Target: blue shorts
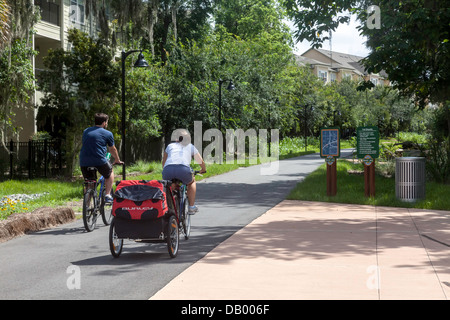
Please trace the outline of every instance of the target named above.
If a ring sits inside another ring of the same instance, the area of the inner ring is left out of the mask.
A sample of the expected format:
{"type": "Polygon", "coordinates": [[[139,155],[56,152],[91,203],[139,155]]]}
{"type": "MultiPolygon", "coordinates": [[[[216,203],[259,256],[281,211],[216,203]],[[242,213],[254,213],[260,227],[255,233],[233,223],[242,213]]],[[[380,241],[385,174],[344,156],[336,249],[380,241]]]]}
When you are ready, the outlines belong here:
{"type": "Polygon", "coordinates": [[[191,168],[184,165],[180,165],[178,164],[176,165],[169,165],[165,166],[163,170],[162,175],[163,180],[170,180],[177,179],[181,181],[182,183],[187,185],[190,184],[193,180],[193,176],[194,178],[193,172],[191,168]]]}

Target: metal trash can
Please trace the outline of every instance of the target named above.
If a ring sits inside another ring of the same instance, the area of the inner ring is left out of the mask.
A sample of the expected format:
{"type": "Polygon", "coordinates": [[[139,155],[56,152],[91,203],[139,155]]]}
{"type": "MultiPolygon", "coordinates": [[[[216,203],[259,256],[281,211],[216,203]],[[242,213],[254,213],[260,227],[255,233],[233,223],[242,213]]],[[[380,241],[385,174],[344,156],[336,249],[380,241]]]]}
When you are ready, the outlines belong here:
{"type": "Polygon", "coordinates": [[[409,202],[414,202],[417,200],[425,198],[425,157],[401,157],[396,159],[395,176],[395,181],[396,197],[402,201],[409,202]]]}

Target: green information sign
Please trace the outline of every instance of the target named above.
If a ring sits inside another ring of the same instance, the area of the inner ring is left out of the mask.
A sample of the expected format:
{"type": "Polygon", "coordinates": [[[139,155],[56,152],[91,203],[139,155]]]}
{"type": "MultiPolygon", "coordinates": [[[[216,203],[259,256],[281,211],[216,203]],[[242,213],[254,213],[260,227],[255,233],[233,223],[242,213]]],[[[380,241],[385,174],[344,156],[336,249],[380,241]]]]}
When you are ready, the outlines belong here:
{"type": "Polygon", "coordinates": [[[361,159],[366,158],[364,157],[369,156],[372,158],[379,158],[379,134],[378,127],[374,126],[370,126],[366,127],[357,127],[357,157],[361,159]]]}

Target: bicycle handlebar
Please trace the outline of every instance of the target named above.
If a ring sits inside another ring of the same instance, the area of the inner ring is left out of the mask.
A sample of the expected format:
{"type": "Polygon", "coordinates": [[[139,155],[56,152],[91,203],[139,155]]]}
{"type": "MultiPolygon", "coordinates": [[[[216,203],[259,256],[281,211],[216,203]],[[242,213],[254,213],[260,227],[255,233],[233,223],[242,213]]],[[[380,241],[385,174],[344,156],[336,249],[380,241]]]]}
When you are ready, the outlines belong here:
{"type": "Polygon", "coordinates": [[[112,162],[111,159],[111,153],[107,152],[106,156],[107,160],[111,163],[111,165],[115,166],[116,165],[123,165],[124,163],[123,161],[116,163],[117,162],[112,162]]]}

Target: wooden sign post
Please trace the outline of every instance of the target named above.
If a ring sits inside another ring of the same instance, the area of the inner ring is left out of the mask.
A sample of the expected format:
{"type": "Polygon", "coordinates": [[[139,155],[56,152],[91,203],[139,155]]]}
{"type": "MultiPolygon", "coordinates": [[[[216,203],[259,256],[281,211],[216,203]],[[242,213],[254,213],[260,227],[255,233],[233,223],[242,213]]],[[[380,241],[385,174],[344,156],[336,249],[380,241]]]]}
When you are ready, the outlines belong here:
{"type": "Polygon", "coordinates": [[[374,197],[375,195],[375,163],[374,159],[369,156],[368,156],[363,159],[364,167],[365,189],[365,196],[368,197],[374,197]]]}
{"type": "Polygon", "coordinates": [[[321,128],[320,147],[321,152],[320,154],[322,158],[326,158],[327,168],[327,196],[335,196],[337,193],[337,158],[340,157],[340,135],[339,128],[334,127],[332,128],[321,128]]]}
{"type": "Polygon", "coordinates": [[[375,197],[375,159],[379,157],[379,134],[378,127],[373,126],[371,127],[357,127],[357,157],[363,160],[364,166],[365,188],[365,197],[375,197]]]}
{"type": "Polygon", "coordinates": [[[335,196],[337,193],[337,164],[336,166],[337,160],[332,156],[328,157],[327,157],[326,161],[327,165],[327,196],[335,196]]]}

